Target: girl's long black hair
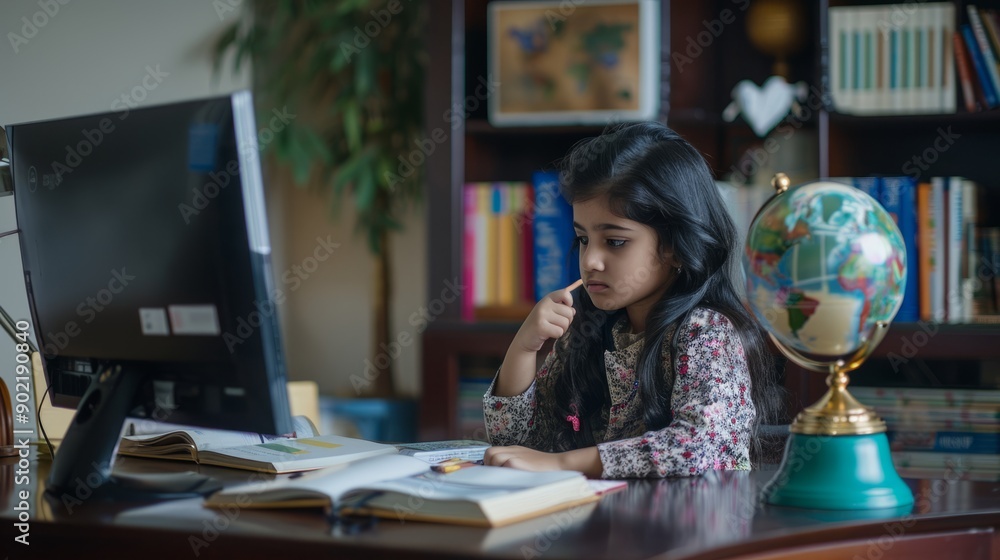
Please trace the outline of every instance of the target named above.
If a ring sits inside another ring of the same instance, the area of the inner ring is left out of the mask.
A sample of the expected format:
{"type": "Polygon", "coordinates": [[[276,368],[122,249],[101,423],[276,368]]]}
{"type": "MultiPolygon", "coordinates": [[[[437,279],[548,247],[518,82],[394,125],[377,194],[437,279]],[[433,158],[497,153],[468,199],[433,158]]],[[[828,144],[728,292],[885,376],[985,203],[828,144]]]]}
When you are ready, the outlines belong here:
{"type": "MultiPolygon", "coordinates": [[[[607,195],[612,213],[651,227],[657,232],[660,251],[672,250],[676,261],[683,265],[673,284],[650,311],[646,321],[644,345],[635,367],[647,431],[665,428],[671,420],[670,405],[672,387],[666,382],[662,361],[662,346],[669,343],[672,357],[676,357],[678,329],[666,340],[670,327],[682,323],[696,306],[714,309],[729,318],[741,338],[752,381],[751,394],[757,412],[751,438],[752,456],[760,454],[757,426],[776,420],[781,407],[781,393],[776,380],[775,359],[766,346],[763,329],[740,299],[733,280],[739,254],[737,231],[703,157],[678,134],[659,122],[643,122],[614,126],[600,136],[579,142],[564,159],[560,181],[564,197],[571,203],[607,195]]],[[[584,290],[578,290],[573,300],[578,313],[570,328],[564,383],[556,383],[554,411],[557,426],[562,426],[553,445],[557,451],[595,445],[592,425],[611,404],[603,354],[609,343],[609,329],[625,310],[609,312],[596,308],[584,290]],[[566,418],[577,413],[581,421],[580,431],[574,431],[566,418]]]]}

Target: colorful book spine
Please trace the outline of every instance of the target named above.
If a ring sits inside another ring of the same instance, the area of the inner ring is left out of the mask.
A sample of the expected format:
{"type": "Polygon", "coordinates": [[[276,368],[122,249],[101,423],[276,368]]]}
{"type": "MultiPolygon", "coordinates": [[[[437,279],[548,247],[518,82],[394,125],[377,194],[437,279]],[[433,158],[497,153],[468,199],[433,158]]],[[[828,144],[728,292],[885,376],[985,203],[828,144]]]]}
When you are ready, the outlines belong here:
{"type": "Polygon", "coordinates": [[[506,183],[496,183],[494,187],[494,210],[496,217],[496,237],[497,241],[496,262],[496,303],[501,306],[511,306],[515,300],[515,289],[514,285],[515,269],[515,249],[514,240],[515,232],[511,204],[511,185],[506,183]]]}
{"type": "Polygon", "coordinates": [[[963,24],[960,29],[973,67],[978,78],[986,103],[989,108],[993,108],[998,106],[998,102],[997,91],[993,88],[992,79],[987,70],[985,61],[969,24],[963,24]]]}
{"type": "Polygon", "coordinates": [[[916,183],[912,177],[903,176],[901,177],[883,177],[881,183],[881,201],[883,206],[894,218],[903,238],[907,254],[906,263],[906,282],[903,301],[895,319],[899,322],[916,322],[920,319],[919,302],[919,256],[916,245],[917,232],[916,183]]]}
{"type": "Polygon", "coordinates": [[[931,274],[932,319],[937,322],[943,322],[946,318],[945,282],[946,262],[946,248],[945,177],[933,177],[931,181],[931,210],[933,249],[933,266],[931,274]]]}
{"type": "Polygon", "coordinates": [[[476,261],[477,198],[476,188],[474,184],[464,186],[463,193],[463,254],[462,263],[463,283],[466,288],[462,293],[462,305],[461,309],[462,319],[466,321],[472,321],[474,317],[476,283],[475,279],[476,261]]]}
{"type": "Polygon", "coordinates": [[[521,241],[520,256],[521,260],[520,295],[523,303],[534,303],[534,283],[534,233],[535,199],[533,186],[525,182],[524,187],[524,204],[522,208],[522,218],[518,223],[518,231],[521,241]]]}
{"type": "Polygon", "coordinates": [[[932,187],[930,183],[918,183],[917,188],[918,245],[919,297],[920,320],[929,321],[933,319],[932,296],[932,280],[934,265],[934,224],[931,210],[932,200],[932,187]]]}
{"type": "Polygon", "coordinates": [[[963,179],[959,177],[950,177],[948,182],[947,199],[947,228],[946,299],[947,319],[949,323],[964,323],[964,318],[962,304],[962,273],[964,228],[964,219],[965,213],[963,209],[964,197],[963,179]]]}
{"type": "Polygon", "coordinates": [[[488,183],[478,183],[475,188],[477,193],[476,248],[475,260],[476,264],[475,275],[475,307],[482,307],[493,303],[490,287],[490,278],[492,271],[492,263],[490,257],[492,253],[491,218],[492,211],[491,196],[492,186],[488,183]]]}
{"type": "Polygon", "coordinates": [[[954,33],[952,42],[955,54],[955,61],[959,76],[959,81],[961,85],[964,105],[968,112],[975,112],[977,102],[973,80],[971,65],[971,58],[966,48],[964,40],[960,33],[954,33]]]}
{"type": "Polygon", "coordinates": [[[572,209],[561,195],[559,188],[559,172],[539,171],[532,174],[536,200],[535,207],[534,232],[535,302],[555,290],[564,288],[579,277],[578,259],[573,259],[572,248],[575,235],[572,223],[572,209]]]}
{"type": "Polygon", "coordinates": [[[994,92],[1000,97],[1000,74],[997,67],[997,60],[993,53],[993,49],[982,20],[976,6],[972,5],[966,6],[972,31],[980,52],[982,56],[986,73],[990,80],[994,92]]]}

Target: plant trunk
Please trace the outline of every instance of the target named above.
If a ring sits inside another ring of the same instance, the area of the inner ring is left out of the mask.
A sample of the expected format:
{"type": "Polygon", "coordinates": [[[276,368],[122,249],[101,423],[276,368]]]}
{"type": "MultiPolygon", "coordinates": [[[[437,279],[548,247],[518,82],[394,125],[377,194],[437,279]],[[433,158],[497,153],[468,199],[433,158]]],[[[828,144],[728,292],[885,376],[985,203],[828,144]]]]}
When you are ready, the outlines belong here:
{"type": "Polygon", "coordinates": [[[394,362],[399,352],[392,352],[392,346],[390,342],[391,274],[391,254],[389,244],[389,231],[383,231],[380,235],[380,250],[376,257],[374,304],[374,333],[372,354],[374,358],[372,362],[376,371],[375,379],[369,389],[369,396],[385,398],[395,396],[394,377],[394,362]]]}

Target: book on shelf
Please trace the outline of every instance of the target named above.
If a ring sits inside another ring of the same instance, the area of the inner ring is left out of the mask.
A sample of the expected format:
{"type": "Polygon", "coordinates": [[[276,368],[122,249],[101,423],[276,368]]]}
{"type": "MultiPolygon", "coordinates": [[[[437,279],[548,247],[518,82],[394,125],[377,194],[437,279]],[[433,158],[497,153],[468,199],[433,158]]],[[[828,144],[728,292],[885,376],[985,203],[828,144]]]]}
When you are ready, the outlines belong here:
{"type": "Polygon", "coordinates": [[[462,296],[462,318],[469,321],[479,318],[504,319],[508,317],[495,316],[498,310],[527,307],[534,302],[533,288],[534,274],[531,254],[526,252],[530,247],[533,234],[530,224],[533,199],[531,186],[524,182],[507,181],[469,183],[464,186],[463,205],[462,275],[469,288],[462,296]]]}
{"type": "Polygon", "coordinates": [[[964,106],[969,113],[975,112],[979,106],[979,96],[977,96],[977,85],[973,72],[971,59],[965,45],[964,39],[960,33],[955,33],[952,40],[956,66],[958,71],[959,83],[961,88],[964,106]]]}
{"type": "Polygon", "coordinates": [[[1000,474],[1000,454],[962,453],[923,451],[892,451],[891,455],[895,465],[904,467],[925,468],[940,468],[951,467],[962,470],[983,471],[991,471],[1000,474]]]}
{"type": "Polygon", "coordinates": [[[568,471],[531,472],[500,467],[474,466],[445,473],[434,472],[428,463],[404,455],[387,455],[357,461],[346,465],[266,482],[245,484],[225,489],[209,497],[204,504],[209,507],[270,508],[294,508],[323,507],[342,513],[368,514],[407,521],[425,521],[487,527],[495,527],[596,501],[609,489],[622,487],[624,483],[590,482],[581,473],[568,471]]]}
{"type": "Polygon", "coordinates": [[[906,266],[906,282],[903,300],[894,320],[902,322],[916,322],[920,319],[919,273],[918,268],[920,262],[917,249],[917,185],[915,180],[908,176],[888,176],[881,178],[880,201],[885,210],[892,216],[902,236],[907,253],[906,266]]]}
{"type": "Polygon", "coordinates": [[[1000,471],[988,471],[964,469],[950,466],[942,467],[920,467],[900,466],[896,465],[897,474],[904,478],[919,479],[933,479],[960,480],[995,482],[1000,481],[1000,471]]]}
{"type": "Polygon", "coordinates": [[[536,171],[532,178],[535,193],[533,231],[534,239],[535,301],[554,291],[565,287],[579,278],[578,256],[572,250],[575,233],[573,226],[572,209],[560,193],[559,173],[555,171],[536,171]]]}
{"type": "Polygon", "coordinates": [[[1000,454],[1000,434],[951,431],[891,431],[887,432],[891,451],[925,451],[976,454],[1000,454]]]}
{"type": "Polygon", "coordinates": [[[968,14],[969,24],[978,49],[982,56],[986,71],[986,75],[994,92],[998,97],[998,104],[1000,104],[1000,71],[998,71],[998,63],[997,58],[994,54],[992,45],[979,10],[975,5],[970,4],[965,6],[968,14]]]}
{"type": "Polygon", "coordinates": [[[831,96],[837,111],[845,114],[868,115],[936,113],[955,112],[954,84],[951,77],[955,60],[952,50],[956,17],[954,5],[948,1],[911,6],[905,17],[898,17],[898,6],[886,5],[856,6],[834,6],[829,9],[828,28],[829,45],[827,74],[829,79],[831,96]]]}
{"type": "Polygon", "coordinates": [[[376,455],[398,452],[394,446],[335,435],[319,435],[309,420],[301,415],[292,419],[296,432],[287,436],[270,436],[262,434],[153,423],[147,431],[162,430],[154,433],[123,435],[117,452],[122,455],[146,458],[177,460],[248,470],[273,473],[295,472],[320,468],[376,455]]]}
{"type": "Polygon", "coordinates": [[[984,55],[977,42],[970,24],[962,24],[959,28],[960,32],[965,43],[965,48],[971,62],[971,67],[983,94],[986,108],[992,109],[1000,105],[1000,101],[998,101],[997,92],[991,78],[984,55]]]}
{"type": "Polygon", "coordinates": [[[976,404],[1000,404],[1000,390],[992,389],[963,389],[941,388],[911,387],[879,387],[857,386],[852,385],[849,390],[851,394],[866,404],[878,401],[883,401],[891,403],[905,404],[913,402],[941,404],[945,406],[962,406],[976,404]]]}
{"type": "Polygon", "coordinates": [[[437,463],[454,458],[471,461],[482,460],[486,450],[490,447],[489,443],[477,440],[461,439],[463,440],[450,440],[431,442],[419,442],[396,445],[399,454],[413,457],[428,463],[437,463]]]}

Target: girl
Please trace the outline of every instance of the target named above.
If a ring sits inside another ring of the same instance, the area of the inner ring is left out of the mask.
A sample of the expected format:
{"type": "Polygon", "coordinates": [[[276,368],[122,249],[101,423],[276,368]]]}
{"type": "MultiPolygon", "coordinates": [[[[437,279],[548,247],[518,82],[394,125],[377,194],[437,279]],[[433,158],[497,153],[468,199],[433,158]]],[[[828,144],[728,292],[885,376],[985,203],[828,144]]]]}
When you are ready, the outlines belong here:
{"type": "Polygon", "coordinates": [[[582,281],[541,298],[514,337],[498,374],[484,398],[485,421],[492,444],[484,459],[485,464],[535,470],[566,469],[606,478],[655,477],[699,475],[709,469],[748,469],[756,426],[776,416],[778,399],[773,360],[765,345],[761,329],[738,298],[733,282],[737,232],[704,160],[694,148],[669,128],[659,123],[633,123],[619,126],[577,145],[567,157],[561,179],[564,195],[572,204],[582,281]],[[536,375],[536,354],[548,339],[558,339],[536,375]]]}

